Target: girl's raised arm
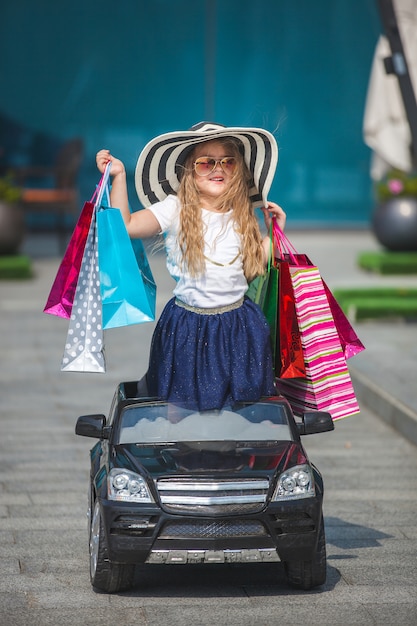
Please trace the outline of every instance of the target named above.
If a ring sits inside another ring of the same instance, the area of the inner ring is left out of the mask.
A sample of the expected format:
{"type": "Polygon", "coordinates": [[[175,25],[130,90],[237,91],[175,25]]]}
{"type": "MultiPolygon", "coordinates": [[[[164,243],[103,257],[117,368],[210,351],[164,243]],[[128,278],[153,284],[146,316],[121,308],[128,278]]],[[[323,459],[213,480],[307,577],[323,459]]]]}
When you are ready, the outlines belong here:
{"type": "Polygon", "coordinates": [[[103,173],[108,162],[112,163],[110,174],[112,178],[112,185],[110,197],[112,207],[120,209],[127,230],[131,238],[144,238],[151,237],[159,233],[161,229],[158,221],[151,211],[145,209],[131,213],[129,207],[125,167],[122,161],[113,157],[109,151],[104,149],[99,151],[96,156],[96,161],[99,171],[103,173]]]}

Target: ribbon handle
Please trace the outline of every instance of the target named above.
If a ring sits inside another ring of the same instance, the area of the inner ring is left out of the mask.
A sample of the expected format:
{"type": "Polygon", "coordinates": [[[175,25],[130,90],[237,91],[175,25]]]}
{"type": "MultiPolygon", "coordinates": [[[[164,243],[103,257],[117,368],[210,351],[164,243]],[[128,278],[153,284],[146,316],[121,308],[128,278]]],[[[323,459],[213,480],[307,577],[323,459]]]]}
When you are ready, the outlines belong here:
{"type": "Polygon", "coordinates": [[[109,185],[109,181],[111,166],[112,164],[110,160],[107,164],[101,179],[97,187],[96,192],[95,208],[99,208],[102,202],[103,197],[105,192],[108,201],[108,205],[110,206],[109,185]]]}
{"type": "Polygon", "coordinates": [[[295,255],[298,255],[297,251],[293,245],[278,224],[274,216],[271,221],[272,225],[272,235],[276,246],[279,251],[281,259],[284,259],[284,255],[287,254],[290,259],[292,264],[297,265],[297,259],[295,255]]]}

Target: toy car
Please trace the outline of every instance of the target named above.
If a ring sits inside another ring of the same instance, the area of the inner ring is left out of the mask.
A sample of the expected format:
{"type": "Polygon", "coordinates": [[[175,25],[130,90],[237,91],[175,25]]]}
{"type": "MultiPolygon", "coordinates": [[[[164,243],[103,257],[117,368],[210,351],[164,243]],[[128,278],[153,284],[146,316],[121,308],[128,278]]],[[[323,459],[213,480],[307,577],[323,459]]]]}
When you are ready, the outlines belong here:
{"type": "Polygon", "coordinates": [[[310,463],[300,440],[300,435],[328,431],[335,428],[329,413],[309,411],[296,420],[287,401],[281,396],[266,398],[254,403],[244,402],[216,411],[199,412],[152,398],[137,397],[137,382],[126,382],[118,385],[108,419],[103,415],[89,415],[78,417],[75,434],[100,439],[91,450],[91,479],[89,499],[90,555],[90,574],[93,587],[111,593],[128,589],[134,584],[135,564],[258,563],[283,561],[289,585],[307,590],[323,584],[326,578],[326,545],[322,510],[323,480],[317,468],[310,463]]]}

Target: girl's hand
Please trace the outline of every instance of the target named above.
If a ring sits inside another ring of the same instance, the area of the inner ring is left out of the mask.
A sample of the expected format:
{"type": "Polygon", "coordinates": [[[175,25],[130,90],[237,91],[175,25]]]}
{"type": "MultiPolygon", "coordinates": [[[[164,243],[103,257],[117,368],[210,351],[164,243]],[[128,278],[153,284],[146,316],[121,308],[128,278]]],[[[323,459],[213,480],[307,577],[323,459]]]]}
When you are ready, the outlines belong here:
{"type": "Polygon", "coordinates": [[[272,218],[275,217],[278,224],[282,231],[284,229],[286,221],[286,214],[281,207],[277,204],[272,202],[268,202],[267,206],[262,208],[266,228],[269,232],[270,227],[272,218]]]}
{"type": "MultiPolygon", "coordinates": [[[[262,208],[264,216],[265,225],[268,233],[269,232],[272,220],[272,218],[275,218],[279,227],[284,230],[286,219],[286,215],[282,208],[278,205],[276,203],[268,202],[267,206],[262,208]]],[[[271,243],[269,234],[264,237],[262,244],[264,255],[264,261],[266,266],[271,255],[271,243]]]]}
{"type": "Polygon", "coordinates": [[[122,161],[112,156],[109,150],[103,149],[98,152],[96,156],[96,160],[97,166],[100,172],[103,173],[109,161],[111,161],[112,165],[110,172],[112,178],[118,174],[125,174],[125,167],[122,161]]]}

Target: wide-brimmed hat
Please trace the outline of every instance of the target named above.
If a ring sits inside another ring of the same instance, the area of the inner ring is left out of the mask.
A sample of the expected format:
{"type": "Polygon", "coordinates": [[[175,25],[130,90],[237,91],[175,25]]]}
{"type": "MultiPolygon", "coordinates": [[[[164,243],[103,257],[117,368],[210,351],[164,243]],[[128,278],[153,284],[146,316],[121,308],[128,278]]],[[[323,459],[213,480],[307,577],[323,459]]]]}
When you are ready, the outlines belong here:
{"type": "Polygon", "coordinates": [[[190,151],[196,144],[206,141],[230,137],[237,140],[247,166],[252,176],[252,186],[250,190],[250,197],[254,207],[266,206],[267,198],[273,179],[278,160],[278,148],[274,136],[269,132],[260,128],[228,127],[215,123],[202,122],[185,131],[176,131],[160,135],[149,142],[144,148],[139,156],[135,172],[135,183],[139,199],[145,207],[164,199],[170,194],[176,194],[178,189],[182,172],[182,167],[190,151]]]}

